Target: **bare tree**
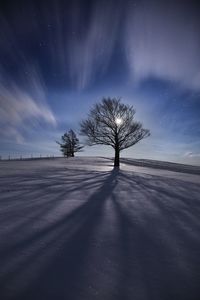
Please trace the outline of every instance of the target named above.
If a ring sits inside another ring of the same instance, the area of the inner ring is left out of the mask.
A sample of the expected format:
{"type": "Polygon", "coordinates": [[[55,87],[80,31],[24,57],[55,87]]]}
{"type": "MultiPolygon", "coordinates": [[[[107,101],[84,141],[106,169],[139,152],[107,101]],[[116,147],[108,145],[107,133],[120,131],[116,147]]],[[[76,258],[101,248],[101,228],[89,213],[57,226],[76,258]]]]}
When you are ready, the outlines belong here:
{"type": "Polygon", "coordinates": [[[132,106],[126,105],[121,103],[121,99],[111,98],[103,98],[101,103],[95,105],[90,111],[87,119],[81,122],[81,134],[87,136],[88,140],[87,141],[88,145],[107,145],[112,147],[115,151],[115,155],[114,166],[119,168],[120,162],[120,153],[121,151],[134,145],[144,138],[150,136],[150,131],[142,128],[142,123],[134,121],[135,111],[132,106]]]}
{"type": "Polygon", "coordinates": [[[60,149],[64,156],[67,157],[74,157],[74,155],[76,152],[80,152],[82,150],[83,146],[80,145],[79,140],[76,135],[74,131],[71,128],[68,132],[64,133],[64,134],[61,138],[61,142],[56,142],[60,145],[60,149]]]}

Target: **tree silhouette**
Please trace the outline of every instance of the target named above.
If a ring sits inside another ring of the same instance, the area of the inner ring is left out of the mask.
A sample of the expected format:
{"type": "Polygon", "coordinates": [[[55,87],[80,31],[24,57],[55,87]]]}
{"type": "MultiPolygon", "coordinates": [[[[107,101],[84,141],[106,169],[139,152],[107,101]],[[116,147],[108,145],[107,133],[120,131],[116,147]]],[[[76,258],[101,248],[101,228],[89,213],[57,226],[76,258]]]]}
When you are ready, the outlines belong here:
{"type": "Polygon", "coordinates": [[[134,121],[135,111],[132,106],[126,105],[121,103],[121,99],[113,98],[103,98],[101,103],[95,105],[90,111],[87,119],[81,122],[81,134],[87,136],[88,140],[87,141],[88,145],[107,145],[113,147],[115,151],[114,167],[119,167],[120,163],[120,153],[121,151],[134,145],[144,138],[150,136],[150,131],[142,128],[142,123],[134,121]]]}
{"type": "Polygon", "coordinates": [[[64,134],[61,138],[61,142],[56,141],[60,146],[60,150],[66,158],[67,157],[74,157],[74,156],[76,152],[80,152],[82,150],[83,146],[80,145],[79,140],[76,135],[74,131],[71,128],[68,132],[64,133],[64,134]]]}

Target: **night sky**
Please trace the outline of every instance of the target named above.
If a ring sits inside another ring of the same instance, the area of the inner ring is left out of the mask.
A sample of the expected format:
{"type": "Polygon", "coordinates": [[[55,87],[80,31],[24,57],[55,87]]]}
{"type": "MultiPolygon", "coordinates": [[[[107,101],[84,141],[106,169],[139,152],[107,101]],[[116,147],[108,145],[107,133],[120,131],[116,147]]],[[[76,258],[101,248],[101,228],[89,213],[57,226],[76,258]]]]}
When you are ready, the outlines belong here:
{"type": "MultiPolygon", "coordinates": [[[[50,155],[60,155],[58,146],[55,142],[67,130],[71,128],[79,133],[79,122],[86,117],[91,106],[105,97],[121,97],[124,103],[133,105],[136,110],[136,120],[142,121],[144,128],[151,129],[151,136],[123,152],[121,155],[136,158],[147,158],[195,164],[200,164],[200,6],[197,1],[130,0],[116,1],[103,0],[95,1],[59,1],[8,0],[0,2],[0,151],[2,157],[50,155]]],[[[111,147],[86,147],[82,155],[113,155],[111,147]]]]}

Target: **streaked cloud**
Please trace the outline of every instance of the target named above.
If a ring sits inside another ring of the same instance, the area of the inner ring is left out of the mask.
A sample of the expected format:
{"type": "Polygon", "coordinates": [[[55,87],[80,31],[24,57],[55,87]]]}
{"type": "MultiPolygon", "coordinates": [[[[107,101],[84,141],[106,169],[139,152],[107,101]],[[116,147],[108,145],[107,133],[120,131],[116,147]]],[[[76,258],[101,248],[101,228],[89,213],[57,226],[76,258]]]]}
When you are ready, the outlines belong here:
{"type": "Polygon", "coordinates": [[[41,0],[40,11],[38,14],[38,7],[32,3],[31,7],[25,3],[25,8],[27,15],[22,17],[22,12],[18,7],[13,13],[14,17],[11,23],[15,24],[15,29],[8,20],[2,17],[0,23],[2,30],[0,34],[0,45],[7,58],[13,64],[20,68],[19,61],[21,66],[25,66],[30,59],[25,55],[33,47],[35,56],[39,56],[39,62],[42,66],[41,70],[44,75],[47,82],[50,77],[51,82],[57,80],[68,86],[81,90],[86,88],[92,84],[96,77],[105,73],[109,65],[118,36],[122,10],[120,5],[121,1],[107,0],[95,1],[91,4],[89,16],[84,2],[78,1],[64,2],[53,0],[49,2],[48,8],[41,0]],[[26,44],[18,42],[25,39],[28,41],[26,44]],[[47,65],[44,68],[44,59],[47,65]],[[26,45],[30,44],[30,48],[26,45]],[[27,18],[30,19],[29,23],[27,18]]]}
{"type": "Polygon", "coordinates": [[[38,78],[34,77],[30,77],[33,79],[29,79],[29,83],[32,82],[33,92],[27,92],[11,81],[5,81],[0,83],[0,124],[1,128],[0,133],[1,136],[7,139],[13,139],[20,143],[24,140],[23,134],[27,132],[31,129],[38,129],[42,123],[50,124],[52,126],[56,126],[56,120],[54,115],[47,103],[44,95],[44,91],[41,84],[39,82],[38,78]]]}
{"type": "Polygon", "coordinates": [[[200,51],[199,20],[198,15],[195,11],[194,3],[183,1],[170,1],[157,0],[153,1],[138,1],[136,6],[129,12],[127,20],[125,38],[125,43],[127,59],[133,81],[137,82],[151,76],[179,83],[183,87],[198,89],[200,88],[200,62],[199,55],[200,51]]]}
{"type": "Polygon", "coordinates": [[[74,36],[69,40],[68,55],[69,71],[72,82],[76,84],[79,89],[82,89],[88,86],[94,79],[96,73],[102,73],[106,71],[112,55],[116,40],[118,27],[120,22],[120,11],[118,6],[112,1],[102,1],[97,3],[92,9],[90,21],[86,28],[81,32],[83,33],[77,35],[77,31],[80,30],[80,23],[78,9],[74,11],[74,18],[73,22],[74,26],[74,36]]]}
{"type": "MultiPolygon", "coordinates": [[[[30,11],[27,11],[30,22],[22,28],[23,23],[17,22],[19,19],[19,10],[13,20],[15,27],[5,18],[1,14],[0,23],[1,27],[0,38],[1,55],[0,64],[0,137],[4,140],[16,141],[18,143],[23,143],[25,135],[29,133],[33,130],[37,131],[40,128],[42,128],[43,124],[54,126],[56,125],[56,119],[47,102],[46,95],[47,93],[46,88],[41,71],[36,59],[30,58],[24,48],[23,43],[19,43],[19,38],[23,39],[27,35],[34,35],[35,30],[37,30],[37,24],[32,20],[30,11]],[[32,27],[30,31],[30,23],[32,27]]],[[[22,20],[24,20],[21,15],[22,20]]]]}

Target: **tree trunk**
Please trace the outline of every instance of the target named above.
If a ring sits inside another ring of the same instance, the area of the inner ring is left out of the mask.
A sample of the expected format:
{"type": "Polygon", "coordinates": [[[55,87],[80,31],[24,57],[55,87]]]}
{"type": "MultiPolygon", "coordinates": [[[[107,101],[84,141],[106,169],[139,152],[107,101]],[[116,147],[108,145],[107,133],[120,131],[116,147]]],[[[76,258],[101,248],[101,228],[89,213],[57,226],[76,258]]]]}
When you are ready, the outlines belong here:
{"type": "Polygon", "coordinates": [[[116,147],[115,150],[115,156],[114,163],[114,167],[119,167],[120,165],[120,152],[118,147],[116,147]]]}

